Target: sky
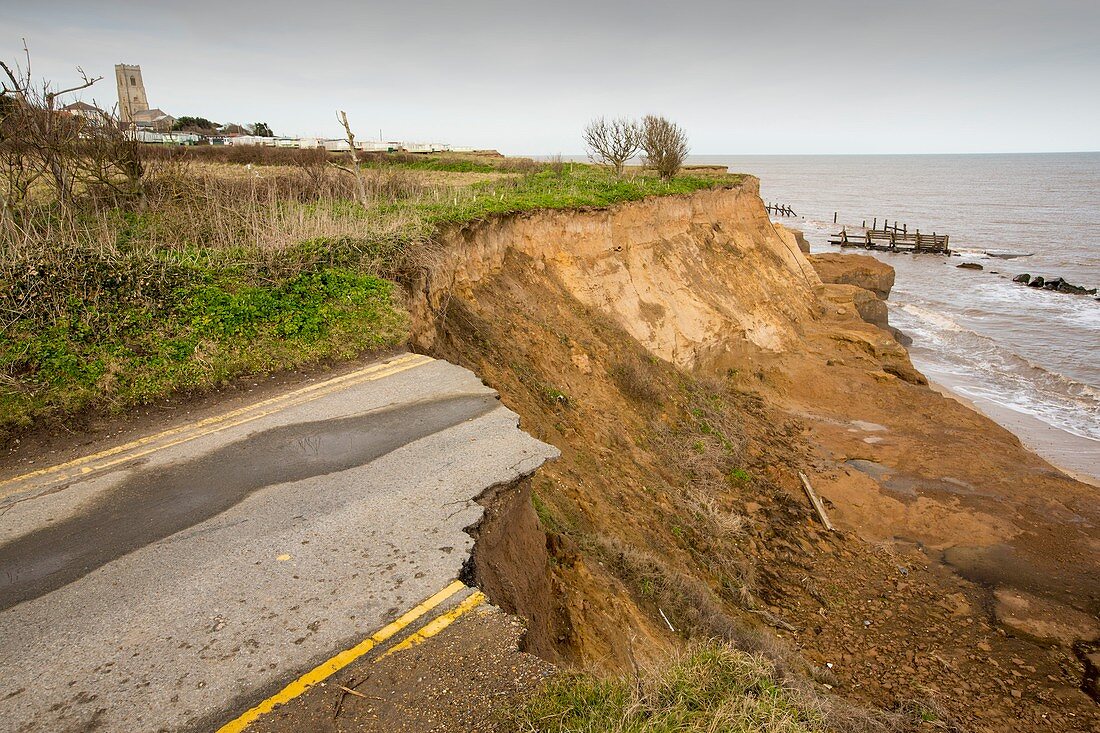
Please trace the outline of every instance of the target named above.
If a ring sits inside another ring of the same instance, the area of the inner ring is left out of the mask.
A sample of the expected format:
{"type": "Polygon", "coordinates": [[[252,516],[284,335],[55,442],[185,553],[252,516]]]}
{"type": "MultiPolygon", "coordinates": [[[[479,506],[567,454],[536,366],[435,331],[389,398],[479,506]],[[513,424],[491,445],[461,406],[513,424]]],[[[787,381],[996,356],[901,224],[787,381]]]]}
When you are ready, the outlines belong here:
{"type": "Polygon", "coordinates": [[[74,78],[76,65],[105,78],[81,97],[107,107],[117,102],[112,67],[117,63],[140,64],[150,104],[175,115],[203,116],[221,123],[266,121],[278,134],[340,137],[335,110],[345,109],[359,137],[495,148],[507,154],[583,154],[582,129],[592,117],[664,114],[687,130],[693,155],[1100,151],[1100,2],[1093,0],[906,1],[722,0],[504,2],[495,0],[375,2],[205,0],[165,3],[154,0],[0,0],[0,59],[18,61],[26,38],[35,74],[63,85],[74,78]]]}

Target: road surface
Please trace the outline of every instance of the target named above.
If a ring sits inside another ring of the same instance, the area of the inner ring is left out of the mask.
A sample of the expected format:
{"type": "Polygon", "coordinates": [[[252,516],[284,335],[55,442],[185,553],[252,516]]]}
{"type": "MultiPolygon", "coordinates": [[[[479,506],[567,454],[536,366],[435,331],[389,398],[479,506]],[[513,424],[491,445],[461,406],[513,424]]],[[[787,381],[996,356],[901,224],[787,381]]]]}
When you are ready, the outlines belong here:
{"type": "Polygon", "coordinates": [[[217,729],[254,706],[323,677],[335,654],[397,640],[433,619],[471,606],[480,594],[455,583],[473,543],[463,530],[481,517],[475,498],[489,487],[530,473],[558,452],[520,431],[517,418],[468,370],[418,355],[404,354],[328,381],[314,383],[211,418],[180,425],[80,459],[0,482],[0,728],[15,731],[164,731],[217,729]]]}

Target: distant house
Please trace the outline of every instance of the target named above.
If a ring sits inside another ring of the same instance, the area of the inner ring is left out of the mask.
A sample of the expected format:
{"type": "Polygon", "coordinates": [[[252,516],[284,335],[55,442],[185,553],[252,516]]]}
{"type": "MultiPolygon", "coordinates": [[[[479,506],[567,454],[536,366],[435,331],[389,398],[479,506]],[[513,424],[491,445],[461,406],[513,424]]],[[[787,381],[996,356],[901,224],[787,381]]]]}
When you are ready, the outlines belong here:
{"type": "Polygon", "coordinates": [[[76,102],[61,108],[61,112],[67,113],[75,117],[81,118],[91,124],[100,125],[107,123],[110,117],[102,110],[92,105],[82,102],[76,102]]]}
{"type": "Polygon", "coordinates": [[[136,128],[142,130],[148,130],[164,132],[171,130],[176,121],[176,119],[164,111],[157,108],[133,111],[131,114],[131,121],[136,128]]]}

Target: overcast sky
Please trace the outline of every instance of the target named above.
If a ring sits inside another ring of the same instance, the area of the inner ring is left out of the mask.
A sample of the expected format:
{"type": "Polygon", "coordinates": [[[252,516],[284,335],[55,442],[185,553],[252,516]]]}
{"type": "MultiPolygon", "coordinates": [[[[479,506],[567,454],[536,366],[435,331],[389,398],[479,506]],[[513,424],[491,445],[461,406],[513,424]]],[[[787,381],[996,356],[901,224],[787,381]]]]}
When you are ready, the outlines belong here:
{"type": "Polygon", "coordinates": [[[16,60],[26,36],[36,71],[60,83],[73,79],[75,65],[104,78],[84,100],[115,104],[114,63],[140,64],[151,104],[172,114],[204,116],[219,122],[267,121],[278,134],[338,136],[334,110],[344,107],[362,137],[443,142],[531,154],[582,153],[581,129],[592,116],[664,114],[685,126],[695,154],[1078,151],[1100,148],[1100,0],[1071,0],[774,2],[680,0],[620,2],[557,0],[528,3],[474,0],[336,3],[329,0],[134,2],[130,0],[0,0],[0,58],[16,60]]]}

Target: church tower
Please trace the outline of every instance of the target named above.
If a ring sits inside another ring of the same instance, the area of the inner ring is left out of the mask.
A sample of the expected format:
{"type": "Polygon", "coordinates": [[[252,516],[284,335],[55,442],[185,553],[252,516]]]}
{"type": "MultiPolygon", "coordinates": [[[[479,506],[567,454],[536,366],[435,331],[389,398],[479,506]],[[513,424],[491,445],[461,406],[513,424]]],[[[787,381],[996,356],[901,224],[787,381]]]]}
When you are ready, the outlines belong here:
{"type": "Polygon", "coordinates": [[[115,66],[118,97],[118,113],[122,122],[128,125],[133,122],[133,113],[149,109],[146,93],[142,78],[140,66],[119,64],[115,66]]]}

